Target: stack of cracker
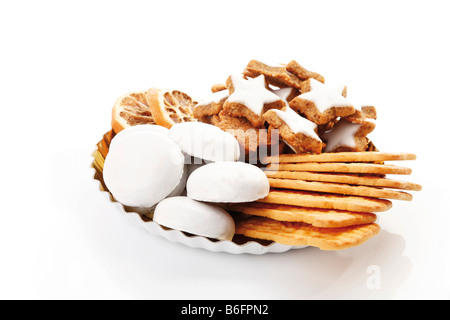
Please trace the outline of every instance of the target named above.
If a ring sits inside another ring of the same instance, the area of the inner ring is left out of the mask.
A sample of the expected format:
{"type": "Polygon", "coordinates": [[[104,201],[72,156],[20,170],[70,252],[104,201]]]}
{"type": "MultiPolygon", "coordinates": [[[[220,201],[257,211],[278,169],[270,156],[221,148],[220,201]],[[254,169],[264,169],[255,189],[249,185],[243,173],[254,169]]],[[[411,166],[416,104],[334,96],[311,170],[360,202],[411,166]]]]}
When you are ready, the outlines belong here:
{"type": "Polygon", "coordinates": [[[390,161],[415,160],[414,154],[379,152],[367,136],[375,129],[377,114],[375,107],[369,104],[356,103],[347,97],[347,87],[343,85],[331,85],[325,82],[325,78],[318,73],[307,70],[294,60],[286,64],[271,66],[252,59],[247,65],[242,74],[229,76],[225,84],[213,85],[212,97],[198,103],[193,110],[194,118],[212,124],[235,135],[247,159],[256,152],[259,165],[264,165],[271,188],[269,195],[265,198],[253,203],[229,205],[228,210],[244,214],[244,219],[236,218],[237,233],[248,237],[272,241],[295,246],[314,246],[326,250],[336,250],[356,246],[377,235],[381,228],[375,223],[378,213],[388,211],[392,206],[391,200],[412,200],[412,195],[405,191],[417,191],[421,189],[420,185],[386,177],[386,175],[409,175],[412,169],[384,163],[390,161]],[[269,153],[268,146],[279,151],[276,155],[269,153]],[[260,152],[262,146],[266,148],[267,157],[260,152]]]}
{"type": "Polygon", "coordinates": [[[392,208],[392,200],[413,200],[409,191],[420,191],[422,186],[410,182],[389,178],[385,175],[407,175],[411,173],[411,168],[385,163],[388,161],[397,161],[412,160],[416,158],[414,154],[404,153],[360,152],[287,155],[264,159],[269,163],[265,171],[271,186],[271,191],[267,197],[256,202],[231,206],[231,210],[249,215],[237,223],[237,233],[253,238],[269,240],[289,245],[300,246],[314,246],[324,250],[338,250],[360,245],[380,232],[380,227],[376,223],[377,215],[392,208]]]}

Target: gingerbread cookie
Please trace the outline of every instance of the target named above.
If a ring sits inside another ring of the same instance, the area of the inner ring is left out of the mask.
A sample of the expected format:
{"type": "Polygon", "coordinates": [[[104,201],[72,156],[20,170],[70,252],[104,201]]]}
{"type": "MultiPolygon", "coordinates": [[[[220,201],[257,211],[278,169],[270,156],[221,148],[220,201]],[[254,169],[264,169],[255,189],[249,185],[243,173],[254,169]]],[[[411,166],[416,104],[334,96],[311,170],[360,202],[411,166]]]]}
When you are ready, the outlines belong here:
{"type": "Polygon", "coordinates": [[[320,153],[323,146],[322,141],[317,134],[317,125],[301,116],[290,108],[288,106],[285,111],[273,109],[268,111],[264,114],[264,119],[273,127],[279,130],[279,134],[282,140],[292,148],[297,153],[320,153]]]}
{"type": "Polygon", "coordinates": [[[227,90],[218,91],[213,93],[207,98],[197,103],[193,109],[193,114],[195,118],[200,119],[204,117],[215,115],[219,113],[222,109],[225,101],[228,98],[229,94],[227,90]]]}
{"type": "Polygon", "coordinates": [[[289,104],[291,108],[301,113],[308,119],[319,125],[322,125],[338,117],[344,117],[353,114],[355,110],[352,103],[348,99],[344,97],[345,91],[342,87],[335,88],[324,84],[314,79],[308,79],[304,87],[310,89],[306,93],[304,89],[301,94],[292,100],[289,104]]]}
{"type": "Polygon", "coordinates": [[[217,116],[218,115],[215,115],[211,116],[204,116],[196,118],[199,119],[197,120],[203,123],[209,124],[213,124],[213,118],[217,116]]]}
{"type": "Polygon", "coordinates": [[[361,123],[353,123],[343,118],[334,125],[332,129],[322,134],[321,137],[326,143],[326,147],[324,148],[324,152],[360,152],[366,150],[368,142],[367,135],[375,129],[375,122],[363,119],[361,123]]]}
{"type": "Polygon", "coordinates": [[[315,72],[308,71],[308,70],[303,67],[297,62],[295,60],[291,60],[286,66],[286,70],[296,75],[299,79],[303,80],[307,80],[311,78],[312,78],[320,82],[325,83],[325,80],[323,76],[315,72]]]}
{"type": "Polygon", "coordinates": [[[248,64],[244,71],[244,76],[248,78],[254,78],[264,74],[267,83],[280,88],[291,87],[298,89],[302,88],[301,87],[302,80],[295,75],[287,71],[284,66],[270,66],[259,61],[255,60],[251,60],[248,64]]]}
{"type": "Polygon", "coordinates": [[[244,117],[256,128],[262,128],[264,124],[264,120],[262,116],[268,109],[285,109],[286,106],[284,101],[278,96],[266,88],[265,80],[263,75],[257,77],[253,79],[245,79],[235,75],[232,75],[227,80],[227,87],[228,85],[230,95],[223,105],[223,109],[230,115],[238,117],[244,117]]]}
{"type": "Polygon", "coordinates": [[[353,123],[362,123],[367,119],[371,119],[376,120],[377,118],[377,113],[376,109],[373,105],[361,103],[354,103],[355,113],[351,115],[345,117],[345,119],[353,123]]]}
{"type": "Polygon", "coordinates": [[[227,84],[216,84],[211,87],[211,92],[214,93],[221,91],[226,90],[228,89],[226,85],[227,84]]]}

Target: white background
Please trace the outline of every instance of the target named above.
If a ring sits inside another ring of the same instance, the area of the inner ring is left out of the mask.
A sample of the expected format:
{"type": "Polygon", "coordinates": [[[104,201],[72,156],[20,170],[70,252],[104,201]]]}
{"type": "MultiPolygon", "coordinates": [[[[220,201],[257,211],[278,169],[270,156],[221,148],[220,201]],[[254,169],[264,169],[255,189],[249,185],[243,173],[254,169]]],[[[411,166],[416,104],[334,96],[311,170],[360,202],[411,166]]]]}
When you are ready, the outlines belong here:
{"type": "Polygon", "coordinates": [[[2,1],[0,5],[0,137],[1,141],[0,174],[0,298],[8,299],[282,299],[450,299],[449,215],[449,77],[450,72],[448,38],[450,27],[445,1],[137,1],[2,1]],[[378,215],[382,233],[362,246],[337,252],[327,252],[312,248],[259,256],[215,253],[169,242],[128,223],[98,190],[90,168],[91,154],[103,134],[110,129],[110,113],[116,98],[127,92],[155,87],[179,89],[198,99],[207,94],[212,84],[223,82],[229,74],[242,71],[249,60],[254,58],[269,63],[286,63],[293,59],[308,68],[324,75],[328,82],[337,81],[348,85],[348,97],[371,102],[378,108],[377,127],[370,137],[381,151],[400,151],[417,153],[417,160],[407,163],[414,173],[404,179],[422,184],[424,190],[415,193],[413,202],[394,202],[393,210],[378,215]],[[374,270],[378,281],[373,287],[374,270]]]}

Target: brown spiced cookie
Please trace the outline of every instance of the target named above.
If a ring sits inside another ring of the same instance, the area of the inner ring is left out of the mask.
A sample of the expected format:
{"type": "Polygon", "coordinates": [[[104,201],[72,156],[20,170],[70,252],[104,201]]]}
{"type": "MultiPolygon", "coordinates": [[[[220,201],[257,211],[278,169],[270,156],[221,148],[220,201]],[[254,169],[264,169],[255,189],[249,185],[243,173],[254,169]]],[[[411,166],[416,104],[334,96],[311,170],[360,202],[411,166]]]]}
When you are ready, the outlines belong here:
{"type": "Polygon", "coordinates": [[[316,124],[301,116],[290,108],[288,107],[285,111],[273,109],[268,111],[264,114],[264,119],[273,127],[279,130],[280,138],[292,148],[297,153],[321,153],[323,146],[323,144],[317,133],[317,126],[316,124]]]}
{"type": "Polygon", "coordinates": [[[320,82],[325,83],[325,78],[321,75],[315,72],[308,71],[308,70],[303,67],[297,62],[295,60],[291,60],[286,66],[286,70],[296,75],[299,79],[303,80],[307,80],[311,78],[312,78],[320,82]]]}
{"type": "Polygon", "coordinates": [[[207,98],[197,103],[193,109],[193,113],[194,117],[201,120],[204,117],[215,115],[219,113],[223,109],[223,105],[226,99],[228,98],[229,94],[227,90],[218,91],[213,93],[207,98]]]}
{"type": "Polygon", "coordinates": [[[270,109],[285,109],[286,107],[285,102],[280,97],[269,90],[266,87],[264,76],[259,76],[253,79],[245,79],[239,76],[232,75],[227,80],[227,84],[230,94],[223,106],[223,108],[227,114],[237,117],[244,117],[256,128],[262,128],[264,124],[263,114],[270,109]]]}
{"type": "Polygon", "coordinates": [[[350,101],[342,95],[345,94],[345,87],[339,87],[337,88],[326,85],[314,79],[309,79],[304,86],[309,88],[309,91],[305,92],[305,91],[290,102],[289,105],[292,109],[298,111],[308,119],[319,125],[322,125],[327,123],[338,117],[345,117],[355,113],[355,109],[350,101]]]}
{"type": "Polygon", "coordinates": [[[212,124],[227,132],[231,134],[236,138],[245,154],[247,155],[250,153],[256,153],[260,144],[265,146],[270,145],[270,138],[267,129],[263,128],[255,128],[246,118],[242,117],[235,117],[230,115],[223,111],[221,111],[218,116],[213,116],[212,124]]]}

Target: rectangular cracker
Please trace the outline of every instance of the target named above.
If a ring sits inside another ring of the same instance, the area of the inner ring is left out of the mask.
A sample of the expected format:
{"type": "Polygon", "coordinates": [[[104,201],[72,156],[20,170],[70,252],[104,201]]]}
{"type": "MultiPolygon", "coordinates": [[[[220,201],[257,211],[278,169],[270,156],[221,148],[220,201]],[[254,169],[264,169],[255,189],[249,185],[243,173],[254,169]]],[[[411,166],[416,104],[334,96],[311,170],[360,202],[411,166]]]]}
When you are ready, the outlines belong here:
{"type": "Polygon", "coordinates": [[[240,234],[252,238],[270,240],[281,244],[297,246],[310,246],[317,247],[323,250],[340,250],[360,245],[376,235],[380,232],[380,227],[375,223],[337,228],[318,228],[307,224],[296,222],[283,222],[261,217],[252,217],[237,222],[236,227],[236,234],[240,234]]]}
{"type": "Polygon", "coordinates": [[[325,80],[323,76],[315,72],[312,72],[306,69],[300,65],[297,61],[293,60],[286,65],[286,70],[294,74],[299,78],[302,80],[306,80],[310,78],[312,78],[325,84],[325,80]]]}
{"type": "Polygon", "coordinates": [[[415,160],[417,155],[410,153],[398,153],[376,152],[340,152],[338,153],[305,154],[284,154],[278,156],[268,157],[264,159],[265,163],[289,163],[312,162],[368,162],[391,161],[396,161],[415,160]]]}
{"type": "Polygon", "coordinates": [[[274,171],[298,171],[319,172],[358,173],[381,174],[394,174],[409,175],[412,171],[410,168],[393,165],[365,163],[320,163],[308,162],[306,163],[294,163],[296,164],[287,163],[271,164],[267,166],[267,170],[274,171]]]}
{"type": "Polygon", "coordinates": [[[294,190],[278,189],[272,189],[266,197],[256,201],[259,202],[281,204],[286,205],[301,206],[313,208],[332,209],[363,212],[383,212],[392,208],[392,202],[386,199],[381,199],[357,196],[350,196],[326,194],[294,190]]]}
{"type": "Polygon", "coordinates": [[[268,178],[286,179],[299,180],[314,181],[327,182],[340,183],[354,185],[360,185],[387,188],[408,190],[415,191],[420,191],[423,187],[418,184],[405,181],[366,175],[362,176],[355,174],[342,174],[306,172],[296,171],[265,171],[268,178]]]}
{"type": "Polygon", "coordinates": [[[330,228],[342,227],[376,222],[377,216],[372,213],[347,211],[339,210],[327,209],[311,208],[295,206],[266,203],[253,203],[237,204],[231,204],[226,207],[227,210],[256,216],[260,216],[280,221],[299,222],[310,224],[315,227],[330,228]]]}
{"type": "Polygon", "coordinates": [[[382,198],[399,200],[412,201],[412,195],[406,192],[366,186],[354,186],[343,184],[298,180],[280,179],[268,178],[270,186],[273,188],[281,188],[299,190],[339,194],[361,196],[375,198],[382,198]]]}

